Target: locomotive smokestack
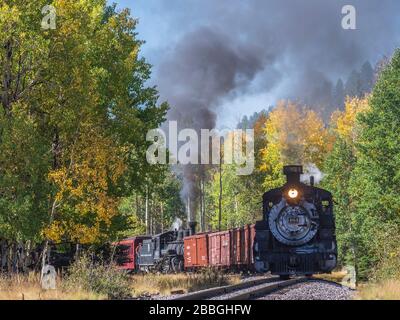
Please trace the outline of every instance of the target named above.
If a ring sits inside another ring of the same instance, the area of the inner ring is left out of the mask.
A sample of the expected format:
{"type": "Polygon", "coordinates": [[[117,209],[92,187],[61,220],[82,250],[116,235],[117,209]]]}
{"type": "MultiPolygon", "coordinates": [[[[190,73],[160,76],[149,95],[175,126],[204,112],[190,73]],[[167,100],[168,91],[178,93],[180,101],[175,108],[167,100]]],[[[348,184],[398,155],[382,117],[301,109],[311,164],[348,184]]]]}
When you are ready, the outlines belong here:
{"type": "Polygon", "coordinates": [[[196,232],[196,227],[197,223],[194,221],[193,221],[191,213],[191,207],[190,196],[188,197],[187,208],[187,226],[190,231],[190,235],[194,235],[196,232]]]}
{"type": "Polygon", "coordinates": [[[314,176],[310,176],[310,185],[313,186],[314,186],[315,182],[314,176]]]}
{"type": "Polygon", "coordinates": [[[190,231],[190,235],[194,235],[196,232],[196,227],[197,223],[193,221],[189,222],[188,224],[190,231]]]}
{"type": "Polygon", "coordinates": [[[285,166],[283,170],[283,171],[287,178],[287,183],[292,184],[296,184],[300,183],[300,175],[303,174],[303,167],[298,165],[291,165],[289,166],[285,166]]]}

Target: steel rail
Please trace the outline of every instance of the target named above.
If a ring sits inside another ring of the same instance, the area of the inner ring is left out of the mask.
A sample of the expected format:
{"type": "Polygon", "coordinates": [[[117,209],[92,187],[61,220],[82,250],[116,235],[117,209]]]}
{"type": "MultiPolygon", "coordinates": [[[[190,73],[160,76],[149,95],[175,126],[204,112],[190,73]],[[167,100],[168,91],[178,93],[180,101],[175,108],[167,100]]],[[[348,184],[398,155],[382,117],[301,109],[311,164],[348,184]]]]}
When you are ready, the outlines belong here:
{"type": "Polygon", "coordinates": [[[230,295],[226,300],[246,300],[250,299],[254,296],[263,294],[264,293],[268,293],[303,281],[307,278],[298,278],[282,281],[277,277],[264,277],[264,278],[247,281],[237,284],[207,289],[182,295],[173,298],[170,300],[204,300],[212,298],[218,300],[219,295],[220,296],[230,295]],[[235,294],[236,290],[238,294],[235,294]]]}

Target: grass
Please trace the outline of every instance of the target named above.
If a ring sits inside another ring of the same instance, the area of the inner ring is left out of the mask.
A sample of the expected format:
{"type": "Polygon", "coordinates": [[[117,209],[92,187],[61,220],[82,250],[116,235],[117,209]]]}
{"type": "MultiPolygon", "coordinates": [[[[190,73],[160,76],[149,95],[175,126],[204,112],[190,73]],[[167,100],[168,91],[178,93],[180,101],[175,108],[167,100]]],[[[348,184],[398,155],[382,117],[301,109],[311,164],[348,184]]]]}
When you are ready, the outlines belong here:
{"type": "Polygon", "coordinates": [[[320,274],[314,275],[315,278],[335,282],[341,284],[344,278],[347,274],[348,273],[344,270],[340,270],[342,271],[336,271],[329,274],[320,274]]]}
{"type": "MultiPolygon", "coordinates": [[[[49,290],[42,290],[40,283],[40,275],[38,274],[31,273],[28,275],[0,276],[0,300],[95,300],[104,299],[107,297],[90,292],[87,292],[79,290],[71,291],[63,289],[49,290]]],[[[59,278],[57,283],[61,283],[61,279],[59,278]]]]}
{"type": "Polygon", "coordinates": [[[369,283],[358,285],[356,299],[361,300],[400,300],[400,280],[396,279],[389,280],[384,280],[374,283],[369,283]]]}
{"type": "MultiPolygon", "coordinates": [[[[174,274],[170,275],[158,274],[149,274],[133,275],[129,277],[131,281],[129,288],[133,297],[153,295],[168,295],[175,292],[190,292],[209,288],[222,285],[234,284],[240,282],[240,275],[225,275],[218,271],[210,269],[207,269],[202,272],[193,274],[174,274]]],[[[57,277],[57,290],[42,290],[40,283],[40,275],[31,273],[27,275],[0,276],[0,300],[103,300],[108,298],[107,294],[97,293],[92,290],[85,290],[80,286],[73,287],[67,280],[57,277]]]]}
{"type": "MultiPolygon", "coordinates": [[[[391,279],[383,280],[371,282],[362,283],[358,284],[356,294],[354,298],[357,300],[400,300],[400,279],[393,278],[391,279]]],[[[315,278],[317,278],[336,282],[340,284],[347,285],[343,280],[346,275],[346,271],[337,271],[330,274],[326,274],[316,275],[315,278]]]]}
{"type": "MultiPolygon", "coordinates": [[[[226,275],[214,270],[206,270],[200,273],[168,275],[158,274],[143,274],[130,276],[132,297],[136,297],[150,295],[168,295],[175,292],[190,292],[209,288],[221,285],[235,284],[240,282],[240,275],[226,275]]],[[[107,299],[107,295],[83,290],[79,288],[71,288],[65,289],[64,282],[59,276],[56,290],[42,290],[41,288],[38,274],[31,273],[28,275],[0,276],[0,300],[100,300],[107,299]]],[[[377,282],[360,284],[357,288],[356,300],[400,300],[400,280],[392,280],[384,280],[377,282]]],[[[317,275],[314,277],[340,283],[346,273],[341,271],[328,274],[317,275]]]]}
{"type": "Polygon", "coordinates": [[[159,294],[164,295],[170,295],[177,291],[186,293],[223,285],[234,284],[240,282],[240,275],[225,275],[216,270],[208,269],[200,273],[190,274],[162,275],[153,274],[137,275],[132,276],[133,282],[133,296],[151,295],[155,295],[159,294]]]}

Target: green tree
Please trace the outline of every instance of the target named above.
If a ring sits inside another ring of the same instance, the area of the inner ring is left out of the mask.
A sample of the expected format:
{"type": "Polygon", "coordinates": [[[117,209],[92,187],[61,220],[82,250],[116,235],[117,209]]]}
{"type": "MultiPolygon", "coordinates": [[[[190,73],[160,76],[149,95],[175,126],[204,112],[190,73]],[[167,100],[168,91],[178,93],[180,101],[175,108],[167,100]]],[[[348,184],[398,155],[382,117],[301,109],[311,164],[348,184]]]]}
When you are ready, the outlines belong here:
{"type": "MultiPolygon", "coordinates": [[[[253,223],[262,218],[262,196],[266,189],[263,185],[265,178],[265,171],[261,170],[263,159],[263,150],[266,146],[266,141],[264,131],[268,117],[268,113],[264,111],[251,116],[251,127],[246,129],[254,128],[254,145],[255,167],[252,174],[241,176],[237,175],[237,165],[233,164],[229,165],[224,163],[222,166],[222,228],[237,227],[246,224],[253,223]]],[[[210,214],[209,219],[214,230],[218,228],[219,185],[219,172],[218,168],[211,168],[211,178],[206,188],[207,210],[210,214]]],[[[244,124],[242,120],[240,127],[244,124]]],[[[246,138],[244,134],[243,139],[246,138]]]]}
{"type": "Polygon", "coordinates": [[[353,97],[361,97],[361,83],[360,74],[357,70],[353,70],[349,76],[346,82],[345,87],[345,92],[346,96],[353,97]]]}
{"type": "Polygon", "coordinates": [[[41,238],[41,232],[44,222],[48,220],[48,198],[50,191],[50,184],[47,180],[47,174],[51,164],[51,143],[48,139],[45,126],[45,114],[39,111],[39,107],[46,97],[38,98],[38,93],[46,78],[45,71],[48,66],[49,45],[46,32],[42,32],[40,23],[43,18],[39,9],[46,5],[45,1],[30,1],[0,1],[0,93],[1,97],[0,126],[0,147],[2,151],[0,155],[0,245],[6,254],[1,261],[7,261],[6,267],[11,271],[16,269],[18,265],[24,265],[25,261],[18,261],[16,253],[17,246],[20,246],[21,254],[33,247],[41,238]]]}
{"type": "Polygon", "coordinates": [[[55,240],[68,240],[91,243],[105,240],[115,233],[120,214],[118,205],[122,198],[137,190],[142,192],[148,185],[162,181],[166,166],[151,166],[147,163],[145,153],[149,144],[146,140],[146,132],[150,129],[157,128],[164,120],[168,104],[157,105],[158,93],[154,87],[147,87],[146,83],[150,76],[151,66],[138,54],[143,41],[137,40],[135,31],[137,20],[131,18],[129,10],[115,11],[115,7],[106,7],[106,0],[50,1],[39,0],[29,1],[16,0],[0,2],[0,66],[1,104],[3,111],[0,117],[0,145],[3,151],[0,157],[1,168],[0,191],[3,196],[0,202],[0,230],[8,242],[29,241],[36,243],[44,239],[55,240]],[[56,8],[57,16],[56,28],[47,30],[41,28],[42,15],[40,9],[49,3],[56,8]]]}
{"type": "Polygon", "coordinates": [[[339,79],[334,89],[332,94],[333,98],[333,106],[341,110],[344,106],[345,98],[344,85],[342,79],[339,79]]]}
{"type": "Polygon", "coordinates": [[[370,93],[373,87],[374,81],[374,71],[370,63],[371,62],[366,61],[363,65],[361,69],[360,76],[360,81],[361,81],[360,85],[360,89],[363,94],[368,93],[370,93]]]}
{"type": "Polygon", "coordinates": [[[324,162],[323,171],[325,175],[321,185],[333,193],[335,202],[335,211],[339,257],[339,263],[343,266],[348,265],[357,266],[356,252],[355,211],[354,199],[350,189],[350,182],[357,160],[357,150],[356,145],[361,128],[357,121],[357,116],[368,109],[368,99],[363,99],[354,98],[346,100],[344,111],[338,111],[332,116],[331,129],[335,142],[332,151],[328,153],[324,162]]]}
{"type": "Polygon", "coordinates": [[[399,251],[400,199],[398,195],[400,186],[400,174],[398,169],[400,165],[400,115],[399,111],[400,99],[400,50],[397,50],[390,63],[383,71],[373,91],[370,101],[370,111],[360,114],[359,119],[362,129],[357,146],[358,152],[357,163],[351,181],[351,192],[355,202],[357,216],[356,221],[358,239],[359,269],[360,277],[366,278],[370,276],[372,270],[387,268],[390,264],[393,271],[395,261],[399,267],[399,251]]]}
{"type": "Polygon", "coordinates": [[[355,166],[356,158],[352,146],[341,137],[338,137],[331,152],[325,161],[323,169],[325,176],[322,183],[322,186],[332,192],[334,196],[335,204],[336,231],[337,237],[339,256],[339,262],[341,266],[350,265],[355,265],[354,249],[354,237],[352,215],[354,212],[354,206],[352,200],[351,194],[349,194],[349,181],[355,166]]]}

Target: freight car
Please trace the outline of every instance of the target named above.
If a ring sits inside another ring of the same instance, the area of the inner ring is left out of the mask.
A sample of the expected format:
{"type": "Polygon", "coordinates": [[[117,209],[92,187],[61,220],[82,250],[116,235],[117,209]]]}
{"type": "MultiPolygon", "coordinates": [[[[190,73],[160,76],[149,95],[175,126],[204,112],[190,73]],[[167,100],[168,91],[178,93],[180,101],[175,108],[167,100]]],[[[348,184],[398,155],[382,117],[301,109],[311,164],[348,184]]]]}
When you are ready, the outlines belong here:
{"type": "Polygon", "coordinates": [[[210,233],[203,233],[184,238],[184,246],[185,250],[184,263],[186,270],[194,270],[208,266],[223,269],[229,269],[234,271],[245,270],[253,270],[253,249],[255,230],[255,225],[247,225],[242,227],[220,232],[210,233]]]}
{"type": "Polygon", "coordinates": [[[309,186],[299,181],[302,173],[302,166],[285,166],[284,171],[288,181],[281,187],[266,192],[263,196],[263,219],[254,224],[224,231],[195,234],[195,223],[191,223],[188,230],[178,230],[170,231],[145,239],[140,242],[131,242],[137,264],[122,263],[121,268],[130,269],[134,271],[148,271],[155,270],[165,272],[193,271],[207,266],[232,270],[249,270],[259,272],[270,272],[285,278],[291,275],[311,275],[317,273],[331,272],[336,267],[337,251],[332,195],[328,191],[315,187],[311,177],[309,186]]]}

